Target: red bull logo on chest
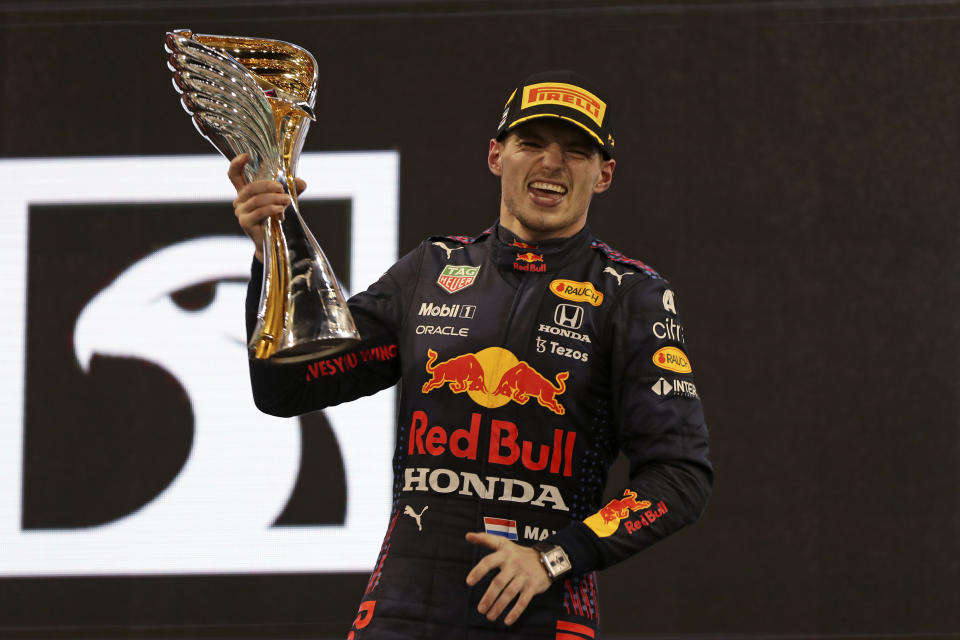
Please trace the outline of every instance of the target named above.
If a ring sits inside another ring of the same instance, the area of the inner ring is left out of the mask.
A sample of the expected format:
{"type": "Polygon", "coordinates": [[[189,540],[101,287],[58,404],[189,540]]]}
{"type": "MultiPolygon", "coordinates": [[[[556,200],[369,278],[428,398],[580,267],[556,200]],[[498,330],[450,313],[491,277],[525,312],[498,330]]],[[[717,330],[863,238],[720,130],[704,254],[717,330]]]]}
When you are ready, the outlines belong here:
{"type": "Polygon", "coordinates": [[[425,367],[430,377],[422,387],[423,394],[429,393],[446,385],[454,393],[467,393],[474,402],[487,408],[497,408],[511,401],[524,405],[532,398],[541,406],[559,415],[565,415],[565,407],[556,399],[566,391],[566,381],[570,375],[568,371],[557,373],[553,381],[543,375],[527,362],[518,360],[510,351],[497,347],[490,347],[476,353],[463,354],[438,363],[438,353],[432,349],[428,349],[428,358],[425,367]]]}

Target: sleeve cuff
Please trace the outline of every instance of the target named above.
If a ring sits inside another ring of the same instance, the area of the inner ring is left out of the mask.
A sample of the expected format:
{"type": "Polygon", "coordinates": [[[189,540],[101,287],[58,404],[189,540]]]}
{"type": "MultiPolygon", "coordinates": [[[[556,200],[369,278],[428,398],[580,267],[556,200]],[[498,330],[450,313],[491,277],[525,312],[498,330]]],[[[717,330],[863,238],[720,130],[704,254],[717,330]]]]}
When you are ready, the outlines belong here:
{"type": "Polygon", "coordinates": [[[546,539],[547,542],[561,546],[567,554],[571,562],[573,575],[579,575],[600,568],[600,555],[595,545],[596,536],[587,526],[580,521],[576,521],[546,539]]]}

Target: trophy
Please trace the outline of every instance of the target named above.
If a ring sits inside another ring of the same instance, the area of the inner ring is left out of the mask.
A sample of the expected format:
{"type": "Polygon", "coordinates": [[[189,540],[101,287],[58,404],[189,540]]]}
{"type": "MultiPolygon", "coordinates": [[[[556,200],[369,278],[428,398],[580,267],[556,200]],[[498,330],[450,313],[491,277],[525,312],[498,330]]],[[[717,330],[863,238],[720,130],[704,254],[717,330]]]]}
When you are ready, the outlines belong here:
{"type": "Polygon", "coordinates": [[[294,179],[296,167],[310,121],[315,119],[313,111],[318,83],[317,62],[307,50],[283,41],[248,37],[195,34],[186,29],[166,33],[165,46],[174,86],[181,95],[181,102],[201,135],[230,160],[244,152],[251,158],[245,168],[246,180],[272,179],[280,182],[291,201],[282,215],[272,216],[264,222],[264,273],[256,325],[248,346],[251,357],[279,362],[298,362],[341,350],[360,339],[339,284],[325,256],[300,215],[294,179]]]}

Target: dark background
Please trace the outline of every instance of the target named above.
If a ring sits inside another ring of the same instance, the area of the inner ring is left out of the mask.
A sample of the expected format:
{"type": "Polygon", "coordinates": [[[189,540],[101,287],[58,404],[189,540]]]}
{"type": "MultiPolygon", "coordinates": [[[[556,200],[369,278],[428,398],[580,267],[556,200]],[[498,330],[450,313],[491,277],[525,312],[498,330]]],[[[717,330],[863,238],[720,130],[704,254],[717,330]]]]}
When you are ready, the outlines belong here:
{"type": "MultiPolygon", "coordinates": [[[[499,184],[485,169],[486,147],[510,91],[523,75],[546,68],[575,67],[608,89],[614,111],[618,165],[612,190],[593,201],[590,223],[596,234],[621,251],[655,266],[674,283],[710,428],[718,484],[702,522],[602,575],[604,630],[613,637],[952,637],[960,634],[960,436],[958,428],[958,270],[960,2],[450,2],[200,2],[185,3],[0,2],[0,74],[2,82],[0,157],[209,153],[178,104],[162,50],[163,32],[173,28],[279,38],[308,48],[320,62],[321,89],[306,151],[398,149],[400,156],[400,253],[434,233],[478,233],[496,218],[499,184]]],[[[351,574],[0,580],[0,634],[12,637],[342,637],[349,627],[367,576],[351,574]]]]}

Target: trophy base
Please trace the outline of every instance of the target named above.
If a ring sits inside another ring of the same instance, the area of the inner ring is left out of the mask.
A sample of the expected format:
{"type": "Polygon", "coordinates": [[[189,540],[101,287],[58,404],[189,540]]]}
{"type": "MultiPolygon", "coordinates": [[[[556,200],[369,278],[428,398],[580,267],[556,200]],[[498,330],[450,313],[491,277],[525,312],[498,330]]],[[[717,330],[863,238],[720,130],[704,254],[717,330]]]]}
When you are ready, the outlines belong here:
{"type": "MultiPolygon", "coordinates": [[[[303,362],[320,358],[345,350],[359,343],[359,338],[329,338],[304,342],[278,351],[267,358],[257,358],[277,363],[292,363],[303,362]]],[[[255,358],[251,353],[251,358],[255,358]]]]}

